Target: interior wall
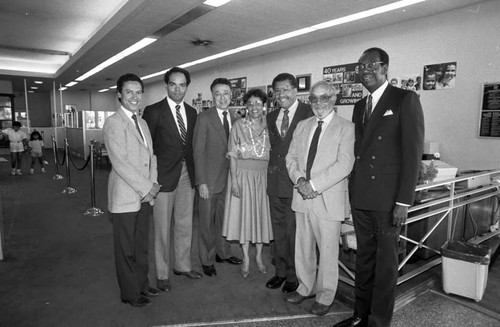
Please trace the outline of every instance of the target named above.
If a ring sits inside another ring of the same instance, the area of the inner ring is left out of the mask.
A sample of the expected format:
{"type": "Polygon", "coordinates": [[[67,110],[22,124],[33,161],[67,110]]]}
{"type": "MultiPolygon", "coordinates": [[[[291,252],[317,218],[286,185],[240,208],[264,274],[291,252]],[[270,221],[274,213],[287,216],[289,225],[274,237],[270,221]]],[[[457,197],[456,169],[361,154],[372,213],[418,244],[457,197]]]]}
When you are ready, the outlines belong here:
{"type": "MultiPolygon", "coordinates": [[[[478,138],[479,114],[482,82],[500,82],[500,1],[493,0],[478,5],[351,35],[229,64],[222,65],[201,71],[192,73],[192,82],[185,97],[188,104],[202,91],[204,99],[209,99],[210,92],[209,87],[213,79],[217,77],[235,78],[246,77],[248,87],[270,84],[274,76],[282,72],[289,72],[295,75],[312,73],[312,83],[321,79],[323,67],[356,62],[365,49],[375,46],[380,47],[387,51],[390,57],[389,76],[422,75],[424,65],[437,64],[457,60],[457,79],[455,88],[446,90],[422,91],[420,96],[425,116],[426,132],[426,140],[439,142],[443,161],[462,169],[485,169],[500,168],[500,139],[478,138]]],[[[143,103],[147,105],[157,101],[165,96],[165,87],[163,81],[147,84],[143,103]]],[[[341,116],[350,119],[353,106],[340,106],[338,111],[341,116]]]]}

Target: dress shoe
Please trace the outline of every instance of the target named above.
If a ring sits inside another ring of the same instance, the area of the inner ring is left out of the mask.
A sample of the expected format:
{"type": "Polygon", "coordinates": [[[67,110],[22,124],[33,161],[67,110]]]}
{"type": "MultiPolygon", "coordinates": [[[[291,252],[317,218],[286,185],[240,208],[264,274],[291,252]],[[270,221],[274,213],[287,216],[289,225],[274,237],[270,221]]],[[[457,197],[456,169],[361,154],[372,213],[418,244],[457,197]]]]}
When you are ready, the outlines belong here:
{"type": "Polygon", "coordinates": [[[325,305],[315,301],[312,306],[310,312],[318,316],[322,316],[326,314],[330,309],[331,305],[325,305]]]}
{"type": "Polygon", "coordinates": [[[202,265],[203,271],[206,275],[212,277],[217,275],[216,269],[215,269],[214,265],[210,265],[208,266],[202,265]]]}
{"type": "Polygon", "coordinates": [[[309,298],[312,298],[316,295],[304,296],[302,295],[296,291],[294,291],[287,296],[286,301],[293,304],[299,304],[303,302],[305,300],[309,298]]]}
{"type": "Polygon", "coordinates": [[[271,289],[275,289],[281,287],[281,285],[285,282],[286,278],[286,277],[273,276],[266,284],[266,287],[271,289]]]}
{"type": "Polygon", "coordinates": [[[132,300],[122,300],[123,303],[127,303],[134,307],[144,307],[148,306],[152,304],[152,301],[146,297],[143,296],[139,298],[132,300]]]}
{"type": "Polygon", "coordinates": [[[351,317],[340,322],[332,326],[335,327],[354,327],[359,326],[357,327],[366,326],[366,324],[363,324],[362,318],[354,316],[351,317]]]}
{"type": "Polygon", "coordinates": [[[245,279],[249,274],[249,262],[247,261],[243,263],[241,269],[241,274],[245,279]]]}
{"type": "Polygon", "coordinates": [[[171,285],[168,278],[164,280],[157,280],[157,286],[160,291],[166,292],[170,291],[171,287],[171,285]]]}
{"type": "Polygon", "coordinates": [[[258,271],[262,273],[263,274],[267,274],[267,269],[265,265],[261,262],[257,261],[256,264],[257,262],[258,271]]]}
{"type": "Polygon", "coordinates": [[[198,279],[202,278],[202,274],[196,271],[192,270],[185,272],[178,271],[174,269],[173,271],[175,275],[182,275],[187,277],[191,279],[198,279]]]}
{"type": "Polygon", "coordinates": [[[216,257],[216,262],[220,263],[225,262],[235,265],[239,265],[243,263],[242,259],[232,256],[228,258],[224,259],[220,258],[217,254],[216,257]]]}
{"type": "Polygon", "coordinates": [[[298,289],[299,283],[297,282],[290,282],[286,281],[283,286],[282,291],[282,293],[290,293],[296,291],[297,287],[298,289]]]}
{"type": "Polygon", "coordinates": [[[139,293],[143,296],[151,297],[155,297],[159,295],[160,293],[160,291],[154,288],[148,287],[148,289],[139,293]]]}

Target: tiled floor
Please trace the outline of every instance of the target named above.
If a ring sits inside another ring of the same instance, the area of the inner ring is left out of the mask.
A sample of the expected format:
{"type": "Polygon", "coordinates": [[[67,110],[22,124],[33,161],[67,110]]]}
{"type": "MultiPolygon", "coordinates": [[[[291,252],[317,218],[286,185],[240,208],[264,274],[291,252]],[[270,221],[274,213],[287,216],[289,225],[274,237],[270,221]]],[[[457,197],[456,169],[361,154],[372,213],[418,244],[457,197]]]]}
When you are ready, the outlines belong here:
{"type": "MultiPolygon", "coordinates": [[[[68,185],[67,178],[59,181],[53,180],[54,164],[49,155],[48,174],[27,175],[27,158],[24,163],[25,174],[21,176],[9,176],[10,163],[0,163],[0,179],[3,213],[4,261],[0,262],[0,326],[198,326],[202,325],[229,326],[329,326],[351,314],[352,307],[336,300],[329,314],[323,317],[314,317],[307,312],[313,301],[308,300],[297,306],[288,304],[279,290],[268,290],[264,285],[273,272],[270,262],[269,247],[265,247],[264,254],[269,270],[267,275],[260,274],[254,266],[248,278],[242,279],[238,267],[225,264],[215,264],[219,275],[214,278],[204,277],[196,282],[181,276],[172,276],[172,290],[155,298],[152,306],[144,309],[135,309],[120,302],[113,261],[111,226],[106,215],[95,217],[82,215],[91,206],[89,169],[78,171],[71,166],[71,184],[78,192],[71,195],[61,194],[68,185]]],[[[498,260],[490,270],[487,290],[482,301],[478,303],[468,299],[441,293],[439,280],[434,289],[424,293],[395,312],[393,326],[500,326],[500,264],[498,260]]],[[[106,193],[107,169],[96,169],[96,207],[106,210],[106,193]]],[[[192,254],[194,268],[201,270],[196,249],[196,218],[192,254]]],[[[240,255],[239,245],[233,244],[233,254],[240,255]]],[[[59,172],[65,176],[65,167],[59,167],[59,172]]],[[[439,269],[431,273],[439,275],[439,269]]],[[[152,272],[149,277],[154,281],[152,272]]]]}

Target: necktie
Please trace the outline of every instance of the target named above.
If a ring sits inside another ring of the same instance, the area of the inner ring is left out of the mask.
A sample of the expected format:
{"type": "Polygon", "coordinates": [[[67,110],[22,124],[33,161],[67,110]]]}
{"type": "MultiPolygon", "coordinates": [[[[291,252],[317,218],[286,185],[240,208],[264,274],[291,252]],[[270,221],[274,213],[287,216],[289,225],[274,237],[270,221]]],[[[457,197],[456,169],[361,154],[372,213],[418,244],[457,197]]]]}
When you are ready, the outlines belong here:
{"type": "Polygon", "coordinates": [[[289,117],[288,115],[289,111],[290,110],[286,109],[283,112],[283,118],[281,126],[281,136],[284,138],[286,134],[289,127],[289,117]]]}
{"type": "Polygon", "coordinates": [[[366,106],[365,111],[364,123],[365,125],[367,124],[369,119],[372,112],[372,97],[371,93],[368,97],[366,106]]]}
{"type": "Polygon", "coordinates": [[[180,135],[183,143],[184,145],[186,143],[187,133],[185,125],[182,117],[180,111],[181,106],[180,105],[176,105],[176,115],[180,131],[180,135]]]}
{"type": "Polygon", "coordinates": [[[227,117],[228,112],[226,111],[224,111],[223,114],[223,124],[226,135],[226,137],[229,137],[229,123],[227,117]]]}
{"type": "Polygon", "coordinates": [[[137,116],[134,114],[133,113],[132,118],[134,121],[136,127],[138,131],[140,136],[141,136],[142,140],[144,140],[144,138],[141,131],[137,120],[137,116]]]}
{"type": "Polygon", "coordinates": [[[322,120],[318,120],[318,125],[315,131],[310,145],[307,159],[306,170],[306,179],[310,181],[310,174],[313,163],[317,152],[317,148],[320,134],[321,134],[322,127],[321,126],[323,122],[322,120]]]}

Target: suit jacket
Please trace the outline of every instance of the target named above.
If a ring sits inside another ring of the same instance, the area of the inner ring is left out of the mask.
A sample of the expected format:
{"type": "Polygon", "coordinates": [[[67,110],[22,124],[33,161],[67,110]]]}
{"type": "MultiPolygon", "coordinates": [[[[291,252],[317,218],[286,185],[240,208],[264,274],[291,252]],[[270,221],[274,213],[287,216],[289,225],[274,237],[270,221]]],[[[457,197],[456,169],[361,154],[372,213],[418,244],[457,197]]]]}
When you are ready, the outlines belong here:
{"type": "Polygon", "coordinates": [[[412,205],[414,200],[416,184],[422,156],[424,136],[424,118],[422,108],[418,96],[415,92],[405,90],[388,85],[372,113],[366,127],[363,126],[363,117],[366,104],[366,98],[357,102],[354,108],[352,120],[356,127],[356,135],[355,152],[356,160],[353,172],[350,178],[350,185],[351,207],[362,210],[391,211],[396,202],[412,205]]]}
{"type": "MultiPolygon", "coordinates": [[[[318,145],[317,152],[311,171],[311,180],[319,194],[315,199],[304,200],[297,190],[293,189],[292,209],[299,213],[313,212],[315,216],[334,221],[343,221],[346,216],[346,205],[348,205],[347,178],[353,167],[354,161],[354,124],[335,114],[326,129],[318,145]]],[[[286,164],[290,178],[295,183],[300,177],[306,177],[306,168],[311,131],[317,127],[316,117],[311,117],[298,123],[297,127],[294,133],[286,159],[286,164]]]]}
{"type": "Polygon", "coordinates": [[[176,189],[180,178],[182,167],[182,161],[185,160],[192,187],[194,187],[194,164],[192,144],[193,135],[197,116],[197,111],[192,107],[185,103],[184,104],[186,112],[187,122],[185,122],[187,130],[187,137],[185,145],[183,145],[179,131],[176,124],[176,118],[173,114],[166,98],[156,103],[148,106],[144,109],[143,118],[147,123],[149,127],[153,141],[154,150],[158,161],[158,180],[162,187],[161,192],[171,192],[176,189]]]}
{"type": "Polygon", "coordinates": [[[292,198],[293,194],[293,183],[290,179],[286,167],[286,163],[285,159],[289,149],[293,134],[299,121],[303,120],[312,116],[313,114],[310,105],[300,102],[293,118],[289,125],[289,128],[284,138],[281,137],[279,129],[276,125],[276,121],[280,110],[274,110],[267,115],[267,124],[271,147],[269,164],[268,169],[268,178],[267,191],[268,195],[286,198],[292,198]]]}
{"type": "Polygon", "coordinates": [[[135,212],[139,211],[141,204],[141,199],[148,194],[152,187],[153,183],[157,183],[157,164],[156,157],[153,153],[153,142],[146,122],[142,119],[138,117],[138,121],[148,146],[146,146],[135,125],[126,114],[122,107],[116,113],[106,119],[103,128],[103,135],[109,158],[112,164],[112,169],[109,176],[108,185],[108,208],[110,212],[115,213],[135,212]]]}
{"type": "MultiPolygon", "coordinates": [[[[195,169],[196,185],[207,184],[209,189],[210,194],[219,193],[223,190],[226,184],[229,170],[229,161],[226,156],[228,149],[228,138],[225,133],[223,125],[218,115],[216,107],[213,107],[199,114],[194,132],[193,143],[195,169]]],[[[232,119],[231,118],[228,110],[228,119],[232,119]]]]}

